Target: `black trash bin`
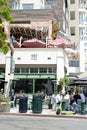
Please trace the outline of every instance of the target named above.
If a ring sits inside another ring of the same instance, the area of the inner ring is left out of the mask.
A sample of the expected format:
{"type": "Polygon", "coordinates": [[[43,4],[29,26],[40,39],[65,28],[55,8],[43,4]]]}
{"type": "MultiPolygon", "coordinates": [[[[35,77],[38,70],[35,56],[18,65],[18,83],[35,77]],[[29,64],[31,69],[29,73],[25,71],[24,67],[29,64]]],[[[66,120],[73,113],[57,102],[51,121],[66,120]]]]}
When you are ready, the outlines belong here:
{"type": "Polygon", "coordinates": [[[26,113],[27,112],[28,104],[28,97],[26,96],[22,96],[24,97],[20,97],[19,102],[19,112],[22,113],[26,113]]]}
{"type": "Polygon", "coordinates": [[[35,113],[41,113],[42,111],[42,96],[38,94],[34,95],[33,94],[32,107],[32,112],[35,113]]]}

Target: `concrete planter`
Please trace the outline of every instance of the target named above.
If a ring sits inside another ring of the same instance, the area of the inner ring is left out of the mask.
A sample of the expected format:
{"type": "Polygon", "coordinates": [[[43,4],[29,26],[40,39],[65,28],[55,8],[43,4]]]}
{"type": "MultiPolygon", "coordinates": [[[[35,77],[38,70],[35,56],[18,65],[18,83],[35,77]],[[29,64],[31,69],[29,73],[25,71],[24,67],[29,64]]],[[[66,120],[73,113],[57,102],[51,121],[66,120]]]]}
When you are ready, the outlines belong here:
{"type": "Polygon", "coordinates": [[[0,112],[10,112],[10,104],[0,104],[0,112]]]}

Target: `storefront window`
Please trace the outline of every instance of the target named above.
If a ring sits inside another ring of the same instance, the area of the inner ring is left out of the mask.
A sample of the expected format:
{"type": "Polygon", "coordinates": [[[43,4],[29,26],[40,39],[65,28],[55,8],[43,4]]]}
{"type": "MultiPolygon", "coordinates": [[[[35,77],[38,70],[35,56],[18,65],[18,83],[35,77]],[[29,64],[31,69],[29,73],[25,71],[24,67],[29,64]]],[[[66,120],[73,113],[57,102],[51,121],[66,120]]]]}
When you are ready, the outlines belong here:
{"type": "Polygon", "coordinates": [[[29,69],[27,68],[21,68],[21,73],[28,73],[29,71],[29,69]]]}
{"type": "Polygon", "coordinates": [[[20,68],[15,68],[15,73],[20,73],[20,68]]]}
{"type": "Polygon", "coordinates": [[[0,74],[3,73],[5,73],[5,69],[1,67],[0,68],[0,74]]]}
{"type": "Polygon", "coordinates": [[[30,68],[30,73],[38,73],[38,68],[30,68]]]}
{"type": "Polygon", "coordinates": [[[56,68],[50,68],[52,67],[48,68],[48,73],[55,73],[56,72],[56,68]]]}
{"type": "Polygon", "coordinates": [[[47,68],[39,68],[39,73],[47,73],[47,68]]]}

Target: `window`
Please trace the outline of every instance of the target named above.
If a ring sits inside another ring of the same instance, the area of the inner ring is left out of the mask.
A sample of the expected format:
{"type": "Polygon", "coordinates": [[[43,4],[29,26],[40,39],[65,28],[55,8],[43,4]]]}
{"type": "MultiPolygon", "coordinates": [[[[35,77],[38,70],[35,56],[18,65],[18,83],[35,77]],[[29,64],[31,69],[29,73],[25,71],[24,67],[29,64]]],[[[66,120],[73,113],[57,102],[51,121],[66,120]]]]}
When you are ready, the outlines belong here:
{"type": "Polygon", "coordinates": [[[75,20],[75,11],[71,11],[70,14],[70,20],[75,20]]]}
{"type": "Polygon", "coordinates": [[[20,68],[15,68],[15,73],[20,73],[20,68]]]}
{"type": "Polygon", "coordinates": [[[87,47],[87,42],[86,43],[85,41],[84,46],[87,47]]]}
{"type": "Polygon", "coordinates": [[[23,5],[23,9],[33,9],[33,4],[23,4],[22,7],[23,5]]]}
{"type": "Polygon", "coordinates": [[[70,4],[75,4],[75,0],[70,0],[70,4]]]}
{"type": "Polygon", "coordinates": [[[5,73],[5,68],[0,67],[0,74],[3,73],[5,73]]]}
{"type": "Polygon", "coordinates": [[[75,27],[70,27],[70,32],[71,36],[75,35],[75,27]]]}
{"type": "Polygon", "coordinates": [[[56,68],[48,68],[48,73],[56,73],[56,68]]]}
{"type": "Polygon", "coordinates": [[[31,56],[31,60],[37,60],[37,54],[32,54],[31,56]]]}
{"type": "Polygon", "coordinates": [[[27,68],[21,68],[21,73],[28,73],[29,71],[29,69],[27,68]]]}
{"type": "Polygon", "coordinates": [[[38,73],[38,68],[30,68],[30,73],[38,73]]]}
{"type": "Polygon", "coordinates": [[[39,73],[47,73],[47,68],[39,68],[39,73]]]}

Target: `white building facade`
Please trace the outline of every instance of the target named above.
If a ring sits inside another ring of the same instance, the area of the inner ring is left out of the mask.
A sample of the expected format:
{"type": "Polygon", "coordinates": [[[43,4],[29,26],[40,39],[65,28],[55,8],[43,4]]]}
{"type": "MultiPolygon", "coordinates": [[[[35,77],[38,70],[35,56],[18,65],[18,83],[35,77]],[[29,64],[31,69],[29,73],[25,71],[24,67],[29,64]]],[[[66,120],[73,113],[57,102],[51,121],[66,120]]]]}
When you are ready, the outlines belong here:
{"type": "Polygon", "coordinates": [[[6,82],[4,89],[6,94],[9,94],[10,88],[10,81],[19,80],[16,82],[19,82],[19,86],[16,86],[17,90],[19,89],[17,88],[21,86],[21,89],[23,89],[24,81],[27,81],[26,87],[28,87],[28,84],[32,83],[32,93],[34,93],[38,90],[34,87],[36,87],[36,81],[38,85],[40,81],[41,85],[43,82],[45,83],[48,77],[53,81],[54,79],[58,85],[58,83],[59,79],[64,77],[64,67],[68,67],[68,60],[66,55],[63,49],[61,48],[22,48],[18,49],[16,47],[14,51],[13,60],[11,64],[11,57],[10,52],[5,56],[4,54],[0,53],[0,58],[1,64],[0,62],[0,67],[5,67],[5,75],[2,74],[3,77],[1,78],[4,79],[6,82]],[[12,72],[11,74],[10,70],[12,66],[12,72]],[[24,80],[22,83],[19,81],[24,80]]]}

